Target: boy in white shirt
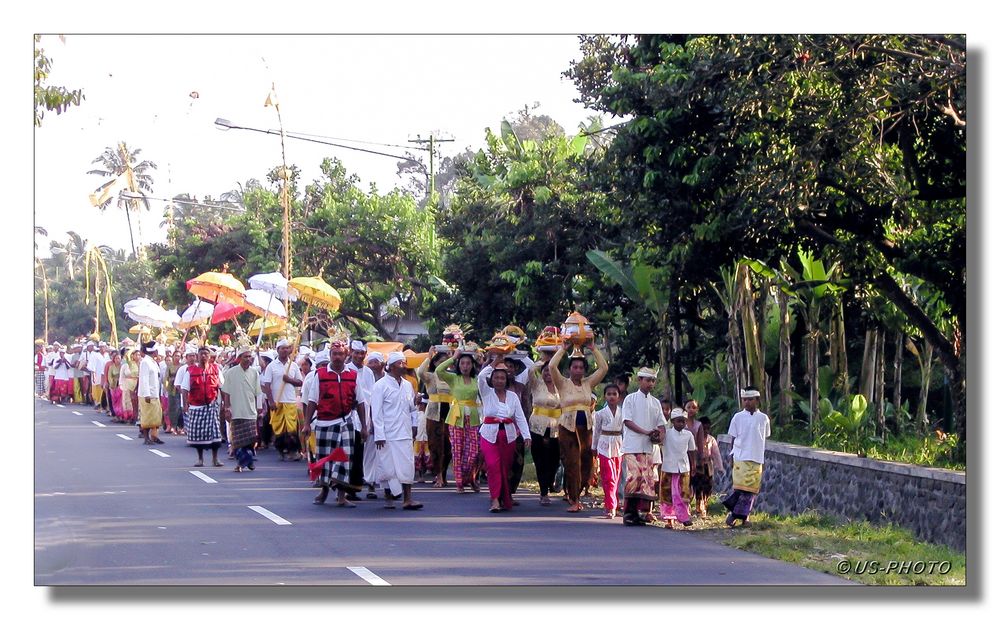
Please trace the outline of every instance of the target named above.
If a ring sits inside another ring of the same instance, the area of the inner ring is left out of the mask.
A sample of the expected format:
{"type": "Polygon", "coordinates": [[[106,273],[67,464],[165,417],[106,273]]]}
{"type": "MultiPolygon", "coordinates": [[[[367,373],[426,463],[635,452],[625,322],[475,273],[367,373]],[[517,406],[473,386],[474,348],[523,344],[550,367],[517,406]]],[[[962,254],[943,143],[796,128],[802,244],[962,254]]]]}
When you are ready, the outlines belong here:
{"type": "Polygon", "coordinates": [[[617,384],[609,383],[604,388],[605,407],[595,413],[592,444],[592,451],[598,455],[602,488],[604,492],[604,503],[608,519],[615,517],[618,506],[617,490],[621,472],[623,414],[618,404],[621,396],[617,384]]]}
{"type": "Polygon", "coordinates": [[[681,408],[673,408],[670,413],[670,421],[671,427],[664,436],[659,498],[660,504],[660,513],[668,529],[672,529],[674,521],[678,520],[685,526],[692,526],[686,496],[690,486],[690,472],[697,457],[697,451],[693,434],[686,427],[686,413],[681,408]]]}
{"type": "Polygon", "coordinates": [[[736,519],[746,523],[761,486],[765,447],[765,440],[770,434],[769,417],[763,412],[758,410],[760,393],[754,386],[749,386],[741,392],[741,399],[744,409],[734,415],[729,428],[729,434],[733,439],[732,455],[732,493],[722,502],[730,512],[726,520],[727,525],[734,528],[736,519]]]}

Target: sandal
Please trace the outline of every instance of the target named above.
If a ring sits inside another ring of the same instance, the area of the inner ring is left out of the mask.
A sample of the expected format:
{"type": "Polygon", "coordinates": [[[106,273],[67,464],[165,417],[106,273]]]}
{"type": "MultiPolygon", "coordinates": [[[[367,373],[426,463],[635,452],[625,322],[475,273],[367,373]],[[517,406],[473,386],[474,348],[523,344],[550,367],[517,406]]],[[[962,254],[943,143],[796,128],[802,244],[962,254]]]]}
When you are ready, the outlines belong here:
{"type": "Polygon", "coordinates": [[[218,461],[214,461],[213,464],[214,467],[223,467],[224,465],[224,464],[218,461]]]}
{"type": "Polygon", "coordinates": [[[204,464],[202,460],[198,460],[193,466],[194,467],[203,467],[204,465],[204,464]]]}
{"type": "Polygon", "coordinates": [[[424,506],[418,502],[412,502],[409,504],[405,504],[402,506],[403,510],[419,510],[424,506]]]}
{"type": "Polygon", "coordinates": [[[551,500],[547,495],[545,496],[540,496],[539,500],[540,504],[544,506],[548,506],[551,505],[551,500]]]}
{"type": "Polygon", "coordinates": [[[357,508],[356,504],[346,500],[342,501],[340,501],[335,504],[337,507],[344,508],[357,508]]]}

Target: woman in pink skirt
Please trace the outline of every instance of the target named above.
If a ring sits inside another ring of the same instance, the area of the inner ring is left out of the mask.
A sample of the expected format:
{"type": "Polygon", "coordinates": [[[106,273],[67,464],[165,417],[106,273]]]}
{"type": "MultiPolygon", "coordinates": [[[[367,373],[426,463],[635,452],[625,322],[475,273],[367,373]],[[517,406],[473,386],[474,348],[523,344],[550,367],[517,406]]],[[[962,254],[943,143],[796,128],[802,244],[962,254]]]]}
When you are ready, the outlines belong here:
{"type": "Polygon", "coordinates": [[[479,373],[477,382],[482,408],[483,419],[480,429],[480,450],[484,458],[491,501],[489,511],[495,513],[501,510],[510,510],[513,506],[512,490],[509,485],[509,478],[515,455],[516,441],[518,434],[524,439],[526,449],[530,449],[530,434],[526,419],[518,397],[513,391],[508,390],[508,369],[502,359],[494,359],[479,373]]]}

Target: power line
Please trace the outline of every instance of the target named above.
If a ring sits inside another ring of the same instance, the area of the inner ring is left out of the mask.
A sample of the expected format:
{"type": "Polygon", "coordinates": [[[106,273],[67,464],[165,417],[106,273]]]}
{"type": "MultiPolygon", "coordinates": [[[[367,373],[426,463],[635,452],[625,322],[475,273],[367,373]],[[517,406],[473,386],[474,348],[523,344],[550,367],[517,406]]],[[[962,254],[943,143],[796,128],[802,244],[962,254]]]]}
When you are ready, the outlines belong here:
{"type": "Polygon", "coordinates": [[[407,149],[414,148],[410,146],[376,142],[328,136],[298,132],[292,132],[286,131],[286,134],[294,137],[301,136],[315,138],[319,138],[327,140],[336,140],[344,142],[350,142],[354,143],[407,149]]]}

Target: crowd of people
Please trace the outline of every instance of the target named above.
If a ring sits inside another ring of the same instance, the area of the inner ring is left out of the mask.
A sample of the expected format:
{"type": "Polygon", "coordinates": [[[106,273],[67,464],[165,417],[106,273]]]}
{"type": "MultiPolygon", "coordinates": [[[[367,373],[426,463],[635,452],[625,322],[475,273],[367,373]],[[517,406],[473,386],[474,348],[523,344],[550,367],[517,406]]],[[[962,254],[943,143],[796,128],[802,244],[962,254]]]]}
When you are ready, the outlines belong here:
{"type": "MultiPolygon", "coordinates": [[[[88,405],[119,423],[135,425],[145,444],[161,444],[160,431],[181,436],[198,452],[194,467],[205,467],[205,451],[211,451],[211,466],[224,467],[220,452],[224,446],[237,474],[254,470],[260,450],[274,450],[282,461],[303,462],[318,492],[313,502],[324,505],[333,489],[336,507],[352,508],[364,498],[377,500],[380,489],[385,508],[421,509],[412,492],[415,482],[447,487],[450,468],[456,493],[479,493],[485,475],[491,513],[514,509],[527,453],[533,461],[542,505],[552,506],[552,495],[562,489],[568,513],[587,510],[581,499],[601,487],[605,517],[635,526],[662,520],[667,528],[692,525],[692,514],[705,517],[715,477],[725,470],[709,417],[699,416],[699,402],[688,399],[681,408],[652,394],[657,374],[644,366],[632,377],[626,374],[602,384],[609,368],[601,351],[590,341],[577,350],[567,341],[531,357],[526,352],[490,353],[470,344],[432,347],[418,367],[411,368],[406,353],[369,351],[365,342],[337,332],[317,352],[283,338],[270,350],[259,351],[249,346],[224,348],[193,344],[175,347],[152,341],[112,348],[106,343],[83,339],[68,345],[35,341],[35,392],[52,402],[88,405]]],[[[765,439],[770,435],[769,417],[759,409],[760,392],[749,386],[741,391],[743,409],[734,415],[728,430],[732,440],[732,490],[724,500],[729,526],[747,522],[761,485],[765,439]]]]}

